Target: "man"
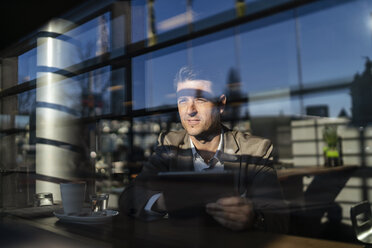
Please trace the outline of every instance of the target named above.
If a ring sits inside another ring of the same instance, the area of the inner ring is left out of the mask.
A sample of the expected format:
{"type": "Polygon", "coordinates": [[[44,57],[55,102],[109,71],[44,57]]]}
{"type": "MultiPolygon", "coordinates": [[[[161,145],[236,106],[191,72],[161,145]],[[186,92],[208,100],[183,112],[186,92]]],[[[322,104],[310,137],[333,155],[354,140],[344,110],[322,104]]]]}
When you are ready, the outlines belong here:
{"type": "Polygon", "coordinates": [[[154,219],[167,212],[163,193],[155,188],[150,188],[138,182],[147,175],[155,175],[159,172],[170,171],[218,171],[227,170],[236,172],[239,176],[239,196],[224,197],[206,205],[206,212],[222,225],[233,230],[256,229],[287,233],[286,207],[283,201],[280,186],[277,179],[276,173],[272,166],[272,154],[273,148],[269,140],[255,137],[245,133],[229,130],[221,124],[221,118],[226,102],[226,96],[222,94],[216,97],[213,82],[199,75],[190,69],[183,67],[178,73],[175,80],[176,85],[178,110],[184,130],[160,134],[155,152],[149,159],[149,163],[144,166],[138,180],[131,185],[125,190],[120,198],[120,206],[122,211],[143,219],[154,219]]]}

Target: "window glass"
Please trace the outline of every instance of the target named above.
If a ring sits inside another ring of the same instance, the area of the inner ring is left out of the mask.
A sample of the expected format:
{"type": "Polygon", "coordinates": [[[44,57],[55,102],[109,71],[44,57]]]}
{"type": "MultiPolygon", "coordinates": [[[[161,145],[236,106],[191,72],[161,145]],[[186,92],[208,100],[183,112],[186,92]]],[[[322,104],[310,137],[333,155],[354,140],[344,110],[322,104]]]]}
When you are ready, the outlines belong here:
{"type": "Polygon", "coordinates": [[[289,116],[299,114],[300,112],[299,102],[291,98],[291,88],[296,87],[298,83],[296,48],[295,29],[295,24],[293,19],[291,13],[285,13],[270,18],[277,21],[272,24],[264,20],[251,23],[242,26],[238,31],[240,31],[236,36],[236,40],[238,51],[238,58],[241,74],[241,87],[243,94],[248,95],[249,106],[248,111],[251,116],[280,116],[285,115],[289,116]]]}
{"type": "Polygon", "coordinates": [[[125,73],[124,69],[120,69],[112,70],[110,66],[107,66],[84,74],[78,77],[82,90],[82,117],[92,116],[96,116],[112,114],[123,114],[125,111],[125,90],[124,81],[125,73]]]}
{"type": "Polygon", "coordinates": [[[61,68],[51,66],[51,68],[38,68],[37,65],[42,65],[37,60],[37,52],[39,51],[40,55],[39,59],[46,56],[53,56],[51,55],[46,55],[42,52],[47,50],[47,44],[42,44],[37,48],[32,49],[19,56],[18,57],[18,83],[26,82],[35,79],[38,71],[45,71],[54,72],[65,68],[110,51],[110,13],[105,14],[87,22],[55,38],[55,40],[60,46],[59,48],[63,50],[63,54],[58,50],[56,46],[54,50],[48,50],[48,52],[55,53],[57,59],[55,63],[61,65],[61,68]]]}
{"type": "Polygon", "coordinates": [[[156,24],[156,29],[157,35],[188,24],[188,19],[186,9],[186,0],[177,1],[167,0],[155,0],[154,7],[155,16],[156,24]]]}
{"type": "Polygon", "coordinates": [[[132,1],[132,23],[137,27],[132,30],[132,42],[137,42],[149,38],[149,32],[156,36],[156,42],[161,42],[187,33],[187,29],[183,28],[192,20],[192,16],[191,12],[187,11],[186,4],[186,0],[179,1],[165,0],[154,0],[153,2],[142,0],[132,1]]]}
{"type": "Polygon", "coordinates": [[[177,112],[172,112],[170,113],[143,117],[133,118],[133,136],[134,134],[133,143],[133,147],[134,151],[133,158],[134,161],[143,161],[147,160],[154,150],[157,143],[158,137],[161,131],[174,131],[182,129],[177,112]]]}
{"type": "MultiPolygon", "coordinates": [[[[121,114],[125,112],[124,93],[124,69],[111,70],[110,65],[87,73],[70,78],[66,78],[60,81],[54,82],[48,86],[42,86],[38,88],[39,100],[40,104],[48,103],[48,95],[53,92],[55,99],[63,99],[63,106],[67,107],[76,115],[81,117],[98,116],[112,114],[121,114]]],[[[57,100],[55,104],[60,104],[57,100]]]]}
{"type": "Polygon", "coordinates": [[[210,80],[214,82],[214,87],[217,93],[225,93],[227,90],[229,81],[234,80],[230,77],[240,77],[236,62],[236,47],[233,29],[230,29],[197,39],[192,41],[191,65],[198,70],[202,70],[210,80]]]}
{"type": "Polygon", "coordinates": [[[108,12],[85,23],[63,34],[66,38],[66,42],[68,42],[75,45],[75,56],[71,57],[75,63],[79,63],[91,58],[98,56],[111,51],[111,38],[110,34],[111,26],[111,16],[109,12],[108,12]]]}
{"type": "Polygon", "coordinates": [[[29,123],[28,119],[34,111],[36,104],[36,90],[31,90],[20,94],[7,97],[2,99],[1,102],[3,109],[3,114],[1,118],[0,127],[2,129],[10,129],[15,128],[26,129],[29,123]]]}
{"type": "Polygon", "coordinates": [[[235,8],[235,1],[233,0],[221,0],[213,1],[213,3],[207,0],[195,0],[197,1],[192,1],[192,5],[195,17],[195,21],[201,20],[206,18],[231,9],[235,8]]]}
{"type": "MultiPolygon", "coordinates": [[[[158,143],[160,132],[184,130],[178,112],[174,81],[176,74],[184,65],[202,71],[208,80],[213,81],[214,91],[228,98],[220,120],[230,129],[245,132],[236,136],[237,145],[254,146],[258,136],[269,139],[273,146],[273,164],[261,168],[275,169],[280,187],[275,182],[275,189],[282,189],[291,223],[287,243],[293,239],[289,235],[306,236],[311,244],[325,238],[348,243],[356,243],[350,217],[350,206],[372,197],[370,173],[372,166],[372,1],[366,0],[299,1],[283,0],[274,1],[252,0],[238,1],[174,0],[132,0],[131,4],[131,23],[125,25],[130,28],[111,30],[111,14],[102,9],[95,10],[98,16],[53,39],[67,43],[70,48],[61,52],[57,49],[47,49],[48,41],[16,57],[1,58],[1,86],[19,83],[16,87],[0,92],[0,200],[0,207],[8,221],[11,211],[33,206],[33,197],[36,192],[52,192],[56,203],[61,203],[59,183],[65,180],[83,180],[87,182],[86,204],[90,193],[109,193],[109,209],[118,210],[119,195],[133,182],[144,182],[147,187],[152,187],[150,182],[137,177],[149,163],[158,143]],[[133,49],[124,56],[99,56],[111,51],[111,32],[132,32],[133,49]],[[158,44],[150,47],[141,46],[149,39],[149,25],[153,25],[158,44]],[[58,63],[44,66],[39,58],[52,59],[61,54],[58,63]],[[245,2],[245,18],[238,18],[238,2],[245,2]],[[208,28],[208,33],[196,32],[182,39],[170,39],[208,28]],[[152,20],[149,16],[149,2],[153,2],[152,20]],[[355,174],[350,168],[359,169],[355,174]]],[[[160,222],[138,222],[122,213],[118,217],[126,220],[109,222],[97,239],[109,246],[113,240],[121,242],[122,231],[130,229],[128,242],[153,243],[154,239],[165,246],[179,245],[177,235],[170,239],[168,232],[190,227],[196,232],[195,239],[186,237],[186,246],[203,246],[208,240],[208,231],[216,232],[218,223],[208,223],[207,230],[199,220],[178,224],[171,214],[160,222]],[[154,234],[157,224],[164,228],[154,234]]],[[[191,156],[189,146],[176,151],[177,134],[173,133],[165,139],[166,147],[153,165],[176,171],[178,165],[191,156]]],[[[228,170],[230,163],[250,175],[243,164],[270,162],[261,157],[256,160],[256,154],[245,156],[249,149],[233,150],[228,147],[221,154],[229,155],[236,151],[238,155],[220,157],[228,170]]],[[[62,229],[73,232],[79,237],[96,239],[95,225],[88,236],[72,223],[54,225],[55,231],[62,229]]],[[[207,115],[212,105],[201,96],[194,103],[203,104],[207,115]]],[[[125,204],[135,202],[145,203],[136,191],[125,204]]],[[[127,11],[127,1],[112,4],[113,9],[119,6],[120,11],[127,11]]],[[[41,222],[38,216],[27,218],[27,222],[37,221],[43,227],[44,215],[41,222]]],[[[236,232],[237,237],[249,240],[250,233],[236,232]]],[[[238,182],[254,187],[250,177],[238,182]]],[[[58,221],[54,216],[45,216],[45,223],[58,221]]],[[[185,121],[196,125],[202,120],[197,117],[185,121]]],[[[262,221],[272,213],[277,214],[277,208],[257,220],[262,221]]],[[[246,195],[253,198],[261,193],[253,191],[246,195]]],[[[221,229],[221,239],[225,238],[225,230],[221,229]]],[[[268,245],[268,239],[264,239],[260,245],[268,245]]],[[[185,163],[201,159],[197,156],[185,163]]],[[[138,214],[147,214],[142,207],[138,214]]],[[[199,186],[191,194],[197,193],[199,186]]]]}
{"type": "Polygon", "coordinates": [[[18,57],[18,84],[32,80],[36,79],[37,66],[36,68],[37,62],[36,49],[31,49],[30,51],[26,52],[18,57]]]}
{"type": "Polygon", "coordinates": [[[206,0],[197,0],[192,2],[192,7],[193,13],[192,11],[193,17],[195,30],[200,30],[232,19],[236,17],[235,4],[235,0],[218,0],[213,2],[206,0]]]}
{"type": "Polygon", "coordinates": [[[133,81],[133,109],[136,110],[144,108],[148,109],[169,106],[175,106],[176,102],[175,88],[173,84],[174,78],[178,69],[187,64],[187,57],[186,44],[181,44],[148,54],[134,58],[133,61],[132,75],[133,81]]]}
{"type": "MultiPolygon", "coordinates": [[[[351,118],[351,101],[350,90],[346,89],[342,90],[334,91],[329,91],[322,93],[305,95],[304,100],[304,104],[308,111],[311,106],[324,106],[326,109],[325,113],[329,113],[322,117],[340,117],[338,116],[347,117],[351,118]]],[[[321,112],[316,112],[312,115],[320,115],[321,112]]]]}
{"type": "Polygon", "coordinates": [[[144,40],[147,35],[146,24],[147,17],[146,14],[146,0],[135,0],[131,1],[131,26],[136,28],[131,28],[131,38],[133,43],[143,40],[144,40]]]}
{"type": "Polygon", "coordinates": [[[90,156],[94,163],[96,188],[97,192],[112,192],[110,202],[111,208],[117,208],[117,199],[118,195],[123,189],[124,184],[128,184],[130,174],[136,173],[136,164],[130,162],[131,160],[130,156],[134,156],[136,159],[136,151],[131,150],[132,145],[130,139],[131,126],[129,121],[109,120],[101,120],[96,127],[91,129],[97,137],[97,144],[94,139],[90,144],[91,149],[90,156]]]}
{"type": "MultiPolygon", "coordinates": [[[[355,73],[361,72],[364,64],[366,57],[371,57],[371,25],[370,9],[366,1],[358,1],[354,2],[346,1],[345,3],[322,9],[308,13],[309,9],[318,7],[317,4],[299,9],[299,17],[301,49],[301,59],[303,74],[303,80],[304,84],[315,84],[313,83],[326,84],[333,80],[337,80],[349,82],[353,79],[355,73]]],[[[328,1],[332,4],[336,1],[328,1]]]]}
{"type": "MultiPolygon", "coordinates": [[[[286,13],[275,17],[279,22],[271,25],[255,28],[256,23],[251,23],[242,26],[241,32],[236,38],[240,49],[239,56],[240,63],[242,70],[241,75],[244,88],[250,93],[287,89],[294,85],[298,85],[296,46],[295,21],[292,19],[285,20],[291,16],[291,13],[286,13]]],[[[263,21],[257,23],[259,25],[264,25],[263,21]]]]}
{"type": "MultiPolygon", "coordinates": [[[[217,25],[234,19],[248,13],[252,14],[287,2],[287,0],[273,3],[268,3],[264,1],[252,0],[241,1],[229,0],[217,0],[212,2],[205,0],[197,0],[193,1],[187,0],[178,1],[164,0],[155,0],[152,2],[144,0],[135,0],[131,2],[132,9],[132,23],[136,28],[132,30],[132,42],[136,42],[147,39],[153,39],[148,36],[152,33],[156,36],[156,42],[162,42],[186,34],[191,31],[197,31],[217,25]]],[[[149,44],[153,44],[151,40],[149,44]]]]}
{"type": "Polygon", "coordinates": [[[31,90],[18,95],[19,96],[10,96],[2,99],[3,112],[0,116],[0,141],[1,149],[0,156],[2,159],[2,163],[8,163],[6,168],[20,168],[20,170],[25,171],[34,169],[35,149],[35,133],[36,115],[35,111],[36,101],[36,90],[31,90]],[[13,147],[15,149],[9,149],[9,147],[13,147]]]}
{"type": "Polygon", "coordinates": [[[20,57],[19,65],[21,66],[25,65],[25,67],[20,67],[20,71],[18,73],[20,77],[20,83],[31,74],[34,72],[36,66],[37,72],[54,72],[68,69],[69,73],[75,69],[69,67],[111,51],[110,29],[110,12],[100,16],[74,28],[60,35],[55,38],[51,37],[46,38],[42,37],[38,38],[39,43],[36,50],[37,56],[37,62],[34,57],[35,55],[35,51],[31,51],[20,57]]]}

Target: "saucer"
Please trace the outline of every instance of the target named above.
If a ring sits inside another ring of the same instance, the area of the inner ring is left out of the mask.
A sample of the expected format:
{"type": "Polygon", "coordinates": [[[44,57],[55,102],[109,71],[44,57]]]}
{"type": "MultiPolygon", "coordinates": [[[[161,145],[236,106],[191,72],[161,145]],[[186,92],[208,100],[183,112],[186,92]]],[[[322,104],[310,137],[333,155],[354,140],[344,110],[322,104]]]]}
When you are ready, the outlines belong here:
{"type": "Polygon", "coordinates": [[[112,217],[118,215],[118,211],[110,210],[104,210],[106,211],[99,214],[97,213],[91,213],[90,209],[84,209],[79,213],[75,215],[71,214],[68,215],[64,213],[63,209],[53,212],[53,214],[62,222],[74,223],[81,224],[104,224],[110,222],[111,222],[112,217]]]}

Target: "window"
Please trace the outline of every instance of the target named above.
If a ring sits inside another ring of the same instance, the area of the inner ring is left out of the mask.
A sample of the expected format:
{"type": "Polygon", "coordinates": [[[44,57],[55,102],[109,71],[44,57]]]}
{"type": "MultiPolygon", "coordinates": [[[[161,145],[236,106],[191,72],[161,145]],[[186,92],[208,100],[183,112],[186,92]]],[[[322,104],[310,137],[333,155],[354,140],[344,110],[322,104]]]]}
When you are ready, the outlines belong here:
{"type": "MultiPolygon", "coordinates": [[[[156,177],[159,163],[162,171],[184,171],[172,163],[185,154],[193,157],[191,146],[174,151],[191,140],[185,139],[174,145],[170,137],[163,149],[157,150],[158,141],[164,141],[160,134],[172,131],[182,131],[173,135],[184,135],[188,130],[183,127],[177,105],[176,74],[181,68],[187,66],[203,73],[203,79],[213,83],[213,91],[218,96],[225,95],[227,99],[225,107],[223,101],[212,103],[219,111],[213,112],[228,129],[245,133],[244,137],[258,136],[270,140],[274,148],[272,155],[273,167],[278,177],[278,182],[291,218],[290,235],[310,237],[305,243],[326,239],[340,242],[355,243],[349,209],[362,200],[371,201],[372,131],[372,54],[372,2],[367,0],[320,1],[204,0],[133,0],[86,4],[49,23],[55,29],[35,32],[0,54],[0,209],[7,214],[33,206],[35,193],[51,192],[56,203],[61,203],[59,182],[85,180],[87,184],[85,203],[89,202],[89,195],[95,193],[109,193],[109,209],[118,210],[120,194],[142,176],[146,167],[156,177]],[[160,161],[151,161],[155,150],[162,155],[160,161]]],[[[53,223],[53,229],[89,237],[109,245],[114,241],[121,241],[153,243],[153,239],[167,247],[180,243],[177,235],[164,237],[157,225],[172,222],[136,222],[132,219],[116,229],[103,229],[104,235],[97,235],[96,229],[91,233],[53,223]]],[[[196,235],[183,241],[185,245],[198,246],[208,243],[210,236],[197,221],[196,235]]],[[[243,155],[232,161],[226,159],[226,166],[237,161],[264,163],[266,157],[241,151],[243,155]]],[[[150,188],[149,198],[162,191],[146,181],[141,190],[150,188]]],[[[147,204],[136,191],[129,203],[147,204]]],[[[276,242],[280,239],[265,238],[261,247],[276,242]]],[[[221,235],[211,235],[218,241],[226,229],[212,229],[221,231],[221,235]]],[[[243,239],[248,238],[238,232],[229,234],[243,239]]],[[[42,225],[53,217],[46,217],[36,225],[42,225]]],[[[262,221],[260,213],[256,210],[257,221],[262,221]]],[[[235,169],[240,172],[243,167],[239,164],[235,169]]],[[[203,161],[213,160],[203,156],[203,161]]],[[[246,193],[253,198],[253,192],[246,193]]]]}

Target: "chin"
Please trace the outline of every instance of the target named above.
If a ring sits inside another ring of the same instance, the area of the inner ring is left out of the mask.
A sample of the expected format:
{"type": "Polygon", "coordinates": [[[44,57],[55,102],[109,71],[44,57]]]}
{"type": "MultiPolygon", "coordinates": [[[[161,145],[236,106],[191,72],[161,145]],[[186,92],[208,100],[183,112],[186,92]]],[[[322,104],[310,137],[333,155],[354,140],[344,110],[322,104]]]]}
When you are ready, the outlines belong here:
{"type": "Polygon", "coordinates": [[[195,128],[190,127],[186,128],[187,133],[192,136],[196,136],[200,134],[201,133],[200,130],[199,130],[195,128]]]}

